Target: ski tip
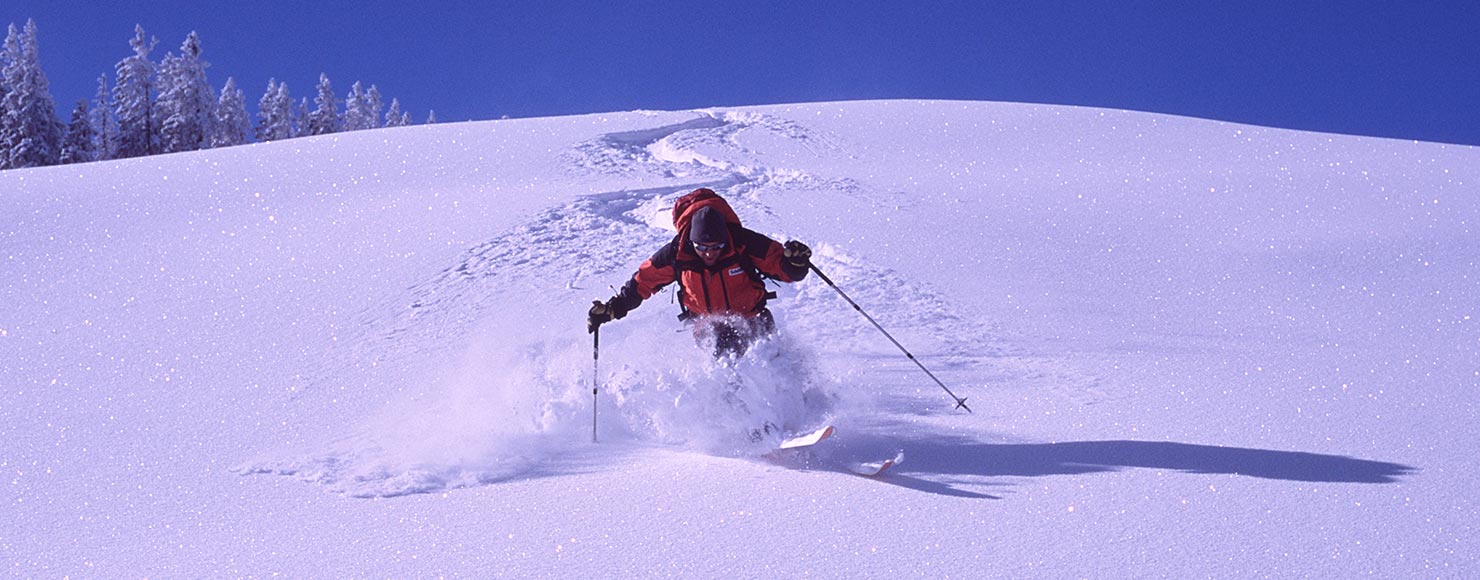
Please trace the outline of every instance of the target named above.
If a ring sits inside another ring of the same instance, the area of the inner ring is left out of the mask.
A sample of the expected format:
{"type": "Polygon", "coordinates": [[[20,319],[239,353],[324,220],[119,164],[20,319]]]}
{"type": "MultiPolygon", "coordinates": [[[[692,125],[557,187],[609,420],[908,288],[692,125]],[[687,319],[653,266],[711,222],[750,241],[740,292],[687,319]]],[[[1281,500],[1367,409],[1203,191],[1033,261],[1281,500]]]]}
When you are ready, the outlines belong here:
{"type": "Polygon", "coordinates": [[[810,446],[818,443],[831,437],[835,433],[835,429],[832,425],[828,425],[810,433],[795,437],[788,438],[782,441],[779,446],[780,449],[789,449],[810,446]]]}
{"type": "Polygon", "coordinates": [[[967,398],[958,398],[956,408],[959,409],[965,409],[969,413],[974,413],[971,408],[966,405],[967,398]]]}
{"type": "Polygon", "coordinates": [[[901,450],[892,458],[877,462],[859,463],[849,467],[853,473],[867,477],[876,477],[880,476],[892,468],[904,462],[904,452],[901,450]]]}

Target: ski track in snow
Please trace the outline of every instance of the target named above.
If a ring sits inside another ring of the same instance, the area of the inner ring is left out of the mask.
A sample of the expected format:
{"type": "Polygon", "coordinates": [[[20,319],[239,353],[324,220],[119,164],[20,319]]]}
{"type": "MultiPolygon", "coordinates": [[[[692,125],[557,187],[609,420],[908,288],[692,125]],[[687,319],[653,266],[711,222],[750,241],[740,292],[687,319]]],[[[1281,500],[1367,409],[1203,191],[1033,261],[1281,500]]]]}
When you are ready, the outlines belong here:
{"type": "MultiPolygon", "coordinates": [[[[823,189],[865,200],[885,199],[848,180],[820,178],[801,171],[763,166],[735,137],[756,130],[809,151],[838,151],[837,140],[792,121],[760,114],[703,112],[688,122],[645,130],[606,134],[560,154],[572,172],[667,180],[673,185],[592,194],[543,212],[527,223],[467,250],[458,261],[408,289],[396,303],[364,313],[360,327],[366,334],[351,342],[346,365],[450,359],[467,350],[498,296],[513,293],[549,293],[553,284],[594,297],[605,296],[653,251],[672,238],[671,205],[675,198],[698,187],[709,187],[726,197],[753,230],[786,221],[765,203],[772,195],[804,195],[823,189]]],[[[501,433],[476,425],[441,441],[407,443],[421,435],[407,424],[446,422],[446,410],[377,421],[314,452],[252,460],[234,468],[240,474],[274,474],[299,478],[352,497],[381,497],[441,491],[542,474],[540,465],[580,451],[554,440],[584,441],[577,433],[583,420],[589,434],[589,372],[575,376],[572,369],[589,369],[589,350],[544,345],[541,353],[508,363],[526,383],[505,379],[500,388],[530,390],[534,395],[497,400],[497,407],[518,407],[514,417],[481,415],[470,422],[513,421],[521,426],[501,433]]],[[[704,368],[707,355],[647,377],[626,367],[602,373],[615,409],[598,409],[623,416],[620,436],[659,444],[714,436],[675,423],[703,421],[710,430],[744,429],[733,417],[716,416],[715,401],[700,401],[688,416],[666,411],[701,389],[720,390],[737,379],[748,386],[751,407],[777,407],[775,421],[820,420],[842,388],[881,387],[857,382],[887,380],[926,384],[916,369],[828,286],[814,278],[782,290],[782,301],[773,305],[784,331],[802,340],[781,339],[769,348],[803,350],[821,344],[826,357],[770,351],[779,363],[729,369],[704,368]],[[790,373],[807,373],[819,358],[843,359],[821,377],[807,378],[811,401],[770,401],[795,395],[796,385],[777,385],[790,373]],[[898,369],[883,378],[859,374],[859,356],[898,369]]],[[[969,316],[927,287],[821,240],[806,240],[815,248],[814,262],[886,328],[944,377],[989,365],[999,366],[1004,382],[1024,378],[1074,386],[1072,398],[1093,398],[1093,379],[1062,376],[1062,370],[1029,357],[1012,356],[994,324],[969,316]]],[[[483,395],[464,393],[460,401],[413,399],[412,406],[445,407],[457,404],[490,407],[483,395]]],[[[649,300],[646,309],[671,308],[667,291],[649,300]]],[[[708,452],[733,453],[734,449],[701,444],[708,452]]],[[[865,406],[851,412],[870,414],[889,411],[865,406]]],[[[812,455],[780,460],[807,465],[812,455]]],[[[833,458],[831,468],[842,469],[847,458],[833,458]]],[[[970,385],[957,385],[958,394],[971,395],[970,385]]],[[[860,399],[857,405],[885,405],[860,399]]]]}

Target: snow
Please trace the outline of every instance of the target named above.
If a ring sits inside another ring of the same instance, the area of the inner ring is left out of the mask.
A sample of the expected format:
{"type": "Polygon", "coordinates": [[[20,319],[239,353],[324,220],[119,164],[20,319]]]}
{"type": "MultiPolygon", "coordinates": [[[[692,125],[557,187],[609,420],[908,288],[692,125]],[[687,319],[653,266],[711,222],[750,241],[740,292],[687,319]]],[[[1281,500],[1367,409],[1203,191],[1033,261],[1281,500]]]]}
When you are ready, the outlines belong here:
{"type": "Polygon", "coordinates": [[[385,129],[141,159],[1,172],[0,467],[7,481],[0,511],[0,560],[9,576],[774,577],[1476,577],[1476,389],[1480,384],[1479,220],[1480,148],[1299,132],[1125,111],[1003,103],[875,101],[512,120],[385,129]],[[716,363],[692,341],[666,291],[602,331],[597,375],[583,315],[671,235],[671,200],[700,185],[718,189],[757,232],[810,242],[818,266],[976,411],[954,411],[952,400],[817,277],[777,289],[778,337],[739,360],[716,363]],[[838,434],[803,453],[770,454],[743,434],[760,419],[800,432],[833,423],[838,434]],[[847,467],[903,452],[909,459],[877,479],[853,475],[847,467]],[[590,442],[594,379],[599,441],[590,442]]]}

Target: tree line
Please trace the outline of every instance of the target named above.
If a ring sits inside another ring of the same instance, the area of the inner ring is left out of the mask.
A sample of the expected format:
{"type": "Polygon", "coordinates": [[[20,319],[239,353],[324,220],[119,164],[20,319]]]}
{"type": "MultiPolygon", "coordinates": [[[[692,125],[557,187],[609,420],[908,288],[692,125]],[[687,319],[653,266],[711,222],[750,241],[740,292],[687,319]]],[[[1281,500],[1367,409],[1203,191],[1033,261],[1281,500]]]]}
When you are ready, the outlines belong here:
{"type": "MultiPolygon", "coordinates": [[[[295,103],[286,83],[271,79],[258,104],[256,123],[248,116],[246,96],[230,76],[218,94],[208,82],[199,36],[192,31],[180,47],[180,54],[168,53],[158,62],[149,59],[158,42],[137,25],[130,46],[133,53],[116,63],[111,87],[108,74],[100,75],[95,98],[78,100],[67,123],[59,119],[46,76],[39,65],[36,24],[29,20],[22,29],[10,24],[0,55],[0,170],[146,156],[342,132],[411,125],[411,117],[394,97],[387,108],[378,89],[356,81],[344,99],[337,97],[326,74],[321,74],[311,109],[307,96],[295,103]]],[[[426,123],[436,122],[432,112],[426,123]]]]}

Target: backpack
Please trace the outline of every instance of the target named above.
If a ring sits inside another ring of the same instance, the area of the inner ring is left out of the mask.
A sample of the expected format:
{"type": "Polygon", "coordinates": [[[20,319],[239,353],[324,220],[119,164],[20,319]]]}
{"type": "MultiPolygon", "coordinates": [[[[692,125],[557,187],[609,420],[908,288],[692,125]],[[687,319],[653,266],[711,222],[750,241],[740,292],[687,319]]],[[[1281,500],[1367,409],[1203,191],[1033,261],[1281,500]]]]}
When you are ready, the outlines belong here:
{"type": "Polygon", "coordinates": [[[687,240],[693,214],[703,207],[711,207],[720,212],[731,227],[732,239],[736,237],[734,230],[742,226],[737,215],[726,201],[712,190],[707,188],[699,188],[681,197],[675,201],[673,209],[673,222],[680,242],[687,240]]]}

